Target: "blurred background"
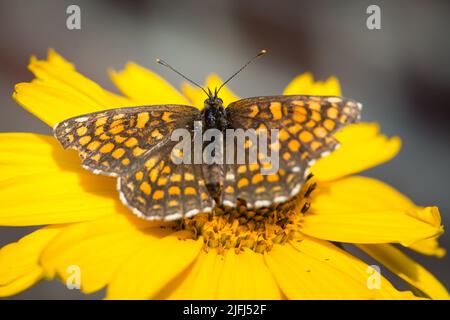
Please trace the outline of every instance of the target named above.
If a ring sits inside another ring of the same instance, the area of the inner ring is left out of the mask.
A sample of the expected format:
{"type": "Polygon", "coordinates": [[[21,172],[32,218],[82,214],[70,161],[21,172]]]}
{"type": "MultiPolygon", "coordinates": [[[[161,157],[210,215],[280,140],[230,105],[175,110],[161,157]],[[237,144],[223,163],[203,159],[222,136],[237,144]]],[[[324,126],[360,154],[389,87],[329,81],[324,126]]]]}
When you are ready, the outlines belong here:
{"type": "MultiPolygon", "coordinates": [[[[363,121],[379,121],[385,134],[402,136],[403,148],[399,155],[391,162],[370,170],[365,174],[380,179],[400,190],[420,205],[438,205],[445,225],[450,226],[449,166],[450,162],[449,140],[450,74],[450,43],[447,36],[450,26],[450,1],[367,1],[363,0],[339,1],[276,1],[252,0],[190,1],[134,0],[120,1],[0,0],[0,131],[21,131],[51,134],[50,128],[17,105],[11,98],[14,84],[33,79],[26,67],[31,54],[44,58],[48,48],[52,47],[77,66],[79,71],[109,89],[115,91],[107,75],[107,68],[121,69],[130,59],[157,72],[178,87],[182,80],[171,72],[154,63],[155,56],[163,58],[197,81],[202,81],[210,72],[216,72],[224,79],[262,48],[269,49],[269,54],[250,67],[229,85],[241,97],[279,94],[294,76],[310,70],[319,81],[335,74],[341,82],[344,95],[364,102],[363,121]],[[81,8],[81,30],[67,30],[66,25],[66,8],[75,3],[81,8]],[[366,27],[367,7],[376,3],[381,9],[381,30],[370,30],[366,27]]],[[[81,299],[102,297],[102,292],[86,297],[75,290],[67,290],[60,282],[44,282],[12,298],[17,299],[81,299]]],[[[450,257],[438,259],[410,253],[450,288],[450,257]]],[[[18,239],[32,228],[0,228],[0,246],[18,239]]],[[[448,233],[441,237],[441,244],[450,250],[450,237],[448,233]]],[[[396,279],[391,278],[399,288],[407,288],[396,279]]]]}

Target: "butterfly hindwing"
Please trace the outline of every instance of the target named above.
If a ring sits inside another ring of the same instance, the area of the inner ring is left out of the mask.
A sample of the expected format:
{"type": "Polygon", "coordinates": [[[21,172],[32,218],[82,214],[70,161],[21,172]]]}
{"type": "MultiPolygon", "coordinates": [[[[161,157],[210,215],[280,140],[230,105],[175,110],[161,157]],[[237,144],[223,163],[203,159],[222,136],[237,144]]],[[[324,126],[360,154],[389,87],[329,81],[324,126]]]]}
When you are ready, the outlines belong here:
{"type": "Polygon", "coordinates": [[[210,212],[215,204],[209,195],[202,174],[202,165],[189,162],[174,162],[173,159],[176,142],[172,141],[165,145],[158,146],[144,164],[134,171],[127,174],[119,178],[118,184],[123,202],[134,211],[137,215],[151,219],[168,220],[173,220],[192,216],[200,212],[210,212]]]}
{"type": "Polygon", "coordinates": [[[259,152],[259,146],[257,163],[233,164],[226,164],[222,200],[226,204],[231,205],[235,204],[238,198],[245,200],[249,206],[261,207],[270,205],[274,202],[283,202],[298,193],[309,172],[309,167],[317,160],[337,147],[338,143],[333,136],[335,132],[348,124],[355,122],[359,119],[361,105],[355,101],[340,97],[300,96],[277,96],[242,99],[232,103],[226,108],[228,121],[235,129],[255,129],[258,139],[263,135],[269,138],[269,152],[279,152],[278,170],[270,174],[261,174],[261,168],[269,165],[264,163],[264,152],[259,152]],[[271,129],[278,129],[278,139],[271,139],[271,129]]]}

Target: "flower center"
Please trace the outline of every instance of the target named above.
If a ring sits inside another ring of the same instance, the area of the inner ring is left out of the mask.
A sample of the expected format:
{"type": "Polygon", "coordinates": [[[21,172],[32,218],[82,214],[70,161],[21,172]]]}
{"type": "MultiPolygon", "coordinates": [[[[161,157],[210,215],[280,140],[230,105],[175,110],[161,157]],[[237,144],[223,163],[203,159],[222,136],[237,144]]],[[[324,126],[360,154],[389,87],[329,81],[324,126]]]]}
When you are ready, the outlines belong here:
{"type": "Polygon", "coordinates": [[[310,203],[308,200],[310,194],[315,187],[315,183],[306,183],[298,195],[285,203],[271,205],[270,207],[255,209],[247,208],[244,202],[240,201],[235,208],[220,206],[215,207],[211,213],[201,213],[191,218],[184,218],[181,222],[181,229],[192,231],[195,238],[202,236],[204,240],[204,249],[207,251],[214,248],[223,253],[229,249],[233,249],[238,253],[247,248],[259,253],[270,251],[274,244],[281,244],[300,236],[300,224],[304,213],[308,210],[310,203]]]}

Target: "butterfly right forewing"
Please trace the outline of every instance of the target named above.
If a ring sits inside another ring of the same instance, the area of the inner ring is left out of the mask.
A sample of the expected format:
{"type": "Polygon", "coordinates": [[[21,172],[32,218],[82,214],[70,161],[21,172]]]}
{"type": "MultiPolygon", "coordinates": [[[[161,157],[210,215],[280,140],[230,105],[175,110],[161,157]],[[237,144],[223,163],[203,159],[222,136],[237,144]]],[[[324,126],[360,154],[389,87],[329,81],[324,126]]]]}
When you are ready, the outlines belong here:
{"type": "Polygon", "coordinates": [[[341,97],[309,96],[273,96],[251,98],[239,100],[229,105],[226,109],[229,123],[235,128],[254,129],[260,139],[262,134],[269,138],[270,152],[277,152],[279,156],[279,167],[277,172],[266,175],[261,174],[265,154],[258,151],[258,162],[254,164],[226,164],[225,178],[222,196],[222,200],[225,204],[234,205],[238,198],[246,200],[248,205],[258,207],[267,206],[274,202],[283,202],[298,193],[308,174],[310,166],[318,159],[335,149],[339,145],[333,136],[335,132],[347,124],[357,121],[360,113],[360,104],[355,101],[341,97]],[[278,129],[278,139],[271,140],[270,129],[278,129]]]}

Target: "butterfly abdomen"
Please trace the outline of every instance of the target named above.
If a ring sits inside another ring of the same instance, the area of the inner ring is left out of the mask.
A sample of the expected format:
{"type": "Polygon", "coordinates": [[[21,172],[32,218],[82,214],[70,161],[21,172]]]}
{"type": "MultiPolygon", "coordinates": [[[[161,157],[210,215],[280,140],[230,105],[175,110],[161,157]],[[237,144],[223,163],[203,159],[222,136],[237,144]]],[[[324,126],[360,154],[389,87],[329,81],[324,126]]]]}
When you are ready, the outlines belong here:
{"type": "MultiPolygon", "coordinates": [[[[213,99],[209,99],[205,101],[205,107],[202,112],[202,121],[204,133],[208,130],[215,129],[221,132],[223,138],[226,129],[228,128],[228,123],[225,109],[222,104],[222,100],[218,98],[213,99]]],[[[224,169],[222,164],[214,163],[210,164],[206,163],[203,167],[203,176],[207,188],[210,195],[215,201],[220,203],[220,198],[223,186],[224,169]]],[[[203,149],[212,141],[204,141],[203,149]]],[[[221,153],[219,157],[224,156],[221,153]]],[[[222,141],[222,148],[223,146],[223,140],[222,141]]]]}

